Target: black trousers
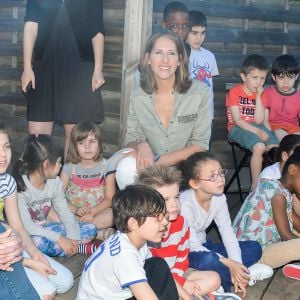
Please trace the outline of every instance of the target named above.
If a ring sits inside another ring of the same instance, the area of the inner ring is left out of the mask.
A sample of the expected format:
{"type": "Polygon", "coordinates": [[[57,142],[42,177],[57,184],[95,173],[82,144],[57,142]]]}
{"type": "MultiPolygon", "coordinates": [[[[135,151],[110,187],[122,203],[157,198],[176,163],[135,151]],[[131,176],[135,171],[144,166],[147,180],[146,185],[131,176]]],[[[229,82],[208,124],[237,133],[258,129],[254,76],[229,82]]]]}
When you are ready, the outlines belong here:
{"type": "MultiPolygon", "coordinates": [[[[147,279],[150,286],[158,298],[160,300],[178,300],[179,296],[177,290],[173,277],[170,271],[169,267],[164,259],[159,257],[152,257],[145,261],[144,267],[146,274],[147,279]]],[[[135,297],[133,297],[127,300],[135,300],[135,297]]]]}

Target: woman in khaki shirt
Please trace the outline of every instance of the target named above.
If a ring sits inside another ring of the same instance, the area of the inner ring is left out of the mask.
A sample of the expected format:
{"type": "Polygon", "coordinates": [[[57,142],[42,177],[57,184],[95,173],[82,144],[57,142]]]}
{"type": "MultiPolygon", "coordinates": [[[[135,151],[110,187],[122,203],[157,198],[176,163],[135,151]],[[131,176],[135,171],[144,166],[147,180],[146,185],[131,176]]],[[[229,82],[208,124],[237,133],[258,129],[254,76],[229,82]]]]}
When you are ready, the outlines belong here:
{"type": "Polygon", "coordinates": [[[120,189],[134,181],[136,170],[142,169],[155,163],[174,166],[197,151],[207,151],[211,132],[211,118],[209,109],[209,91],[203,83],[189,80],[187,58],[183,43],[177,35],[170,31],[162,31],[151,36],[148,41],[140,63],[140,86],[136,87],[131,94],[130,105],[127,123],[126,146],[134,149],[119,164],[116,175],[120,189]]]}

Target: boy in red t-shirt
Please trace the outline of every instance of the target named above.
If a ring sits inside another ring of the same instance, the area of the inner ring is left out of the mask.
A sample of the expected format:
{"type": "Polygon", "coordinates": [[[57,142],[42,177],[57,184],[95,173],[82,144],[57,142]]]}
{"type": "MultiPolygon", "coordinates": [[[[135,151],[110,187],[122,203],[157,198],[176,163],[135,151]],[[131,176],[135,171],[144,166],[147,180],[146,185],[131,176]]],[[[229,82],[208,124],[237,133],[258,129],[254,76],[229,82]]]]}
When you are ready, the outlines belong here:
{"type": "Polygon", "coordinates": [[[278,145],[278,140],[274,133],[263,124],[264,120],[265,99],[263,86],[268,72],[268,64],[264,57],[255,54],[247,57],[243,62],[240,75],[243,83],[236,86],[230,90],[226,98],[226,102],[228,122],[228,136],[229,140],[233,141],[252,151],[252,155],[250,164],[252,183],[252,189],[256,186],[257,182],[262,166],[263,154],[271,148],[278,145]]]}
{"type": "Polygon", "coordinates": [[[300,92],[296,90],[295,83],[299,75],[299,67],[295,58],[291,55],[286,54],[278,57],[273,62],[271,71],[273,80],[275,84],[267,89],[266,88],[265,94],[267,99],[266,103],[265,118],[265,123],[267,127],[273,130],[280,141],[281,141],[283,137],[289,134],[300,134],[299,120],[300,114],[300,92]]]}

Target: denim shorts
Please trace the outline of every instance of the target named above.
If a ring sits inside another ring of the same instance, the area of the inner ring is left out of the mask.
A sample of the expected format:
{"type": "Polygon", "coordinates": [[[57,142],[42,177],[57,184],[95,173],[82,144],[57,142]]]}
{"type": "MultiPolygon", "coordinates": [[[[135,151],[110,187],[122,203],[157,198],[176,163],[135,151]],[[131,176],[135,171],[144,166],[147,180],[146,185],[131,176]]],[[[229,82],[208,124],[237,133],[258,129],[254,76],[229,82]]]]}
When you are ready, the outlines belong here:
{"type": "Polygon", "coordinates": [[[273,131],[269,130],[265,125],[261,124],[251,123],[251,125],[260,129],[261,129],[267,133],[269,137],[269,139],[267,142],[263,142],[256,134],[251,132],[247,130],[245,130],[237,126],[232,127],[228,134],[228,138],[229,140],[237,143],[243,147],[253,151],[253,147],[258,143],[262,143],[266,145],[266,146],[273,145],[278,145],[279,143],[278,139],[273,131]]]}

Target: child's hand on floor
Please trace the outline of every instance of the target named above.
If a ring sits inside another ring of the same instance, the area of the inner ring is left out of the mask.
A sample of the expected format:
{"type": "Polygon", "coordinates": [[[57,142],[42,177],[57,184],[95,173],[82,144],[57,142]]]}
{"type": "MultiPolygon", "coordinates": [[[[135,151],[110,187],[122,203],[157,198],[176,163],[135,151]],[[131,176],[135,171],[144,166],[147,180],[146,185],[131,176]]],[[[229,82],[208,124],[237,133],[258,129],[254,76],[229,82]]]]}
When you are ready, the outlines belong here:
{"type": "Polygon", "coordinates": [[[57,242],[59,245],[64,251],[67,256],[71,256],[75,254],[76,254],[77,249],[78,245],[78,242],[69,238],[67,238],[63,236],[61,236],[57,241],[57,242]]]}
{"type": "Polygon", "coordinates": [[[256,134],[263,142],[267,142],[269,140],[269,136],[268,135],[264,130],[257,128],[256,133],[256,134]]]}
{"type": "Polygon", "coordinates": [[[90,214],[91,213],[91,209],[87,206],[83,205],[82,207],[78,208],[77,208],[75,213],[76,215],[81,217],[87,214],[90,214]]]}

